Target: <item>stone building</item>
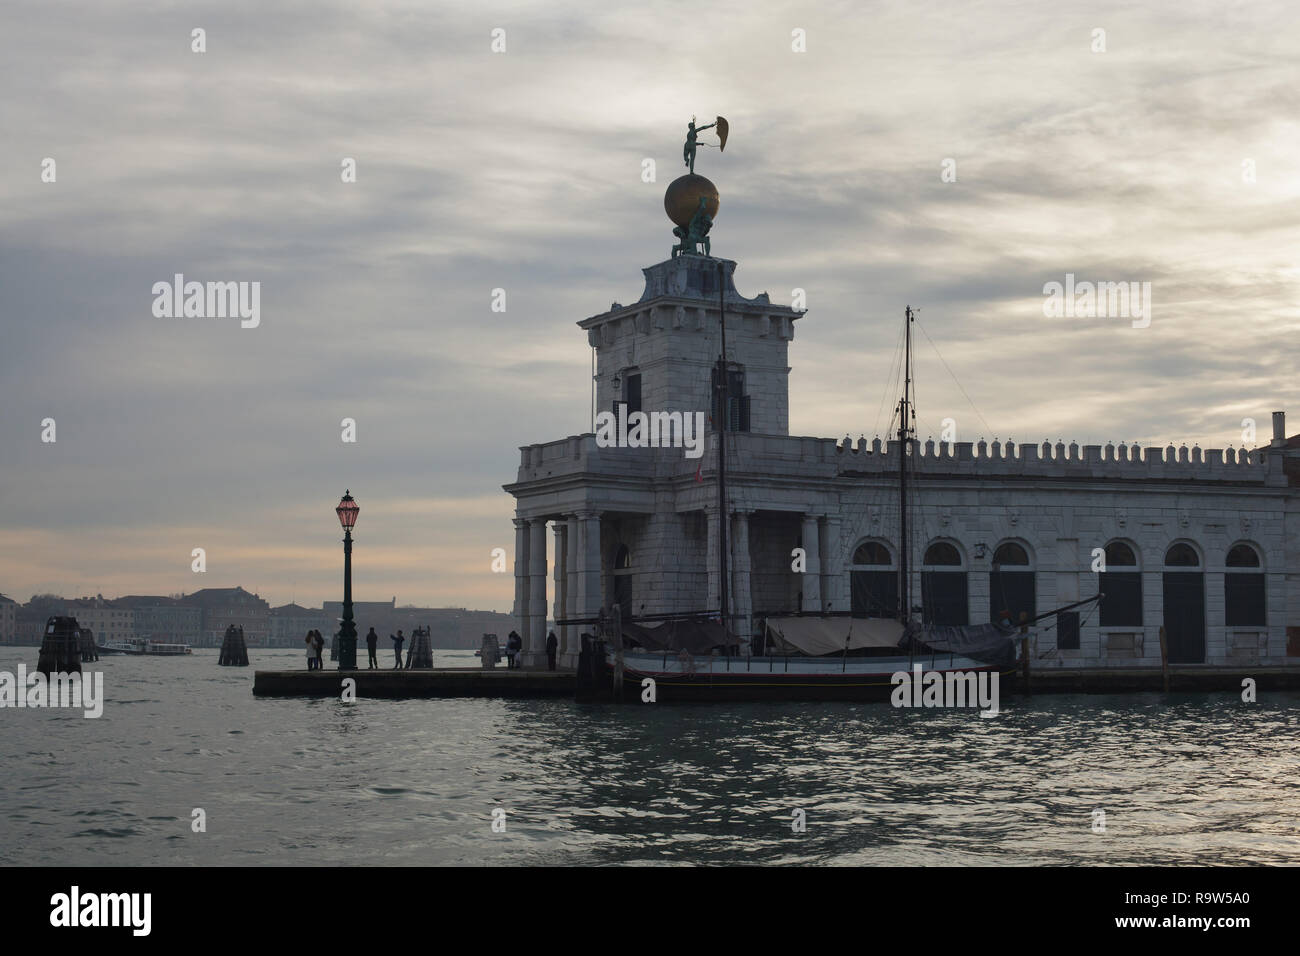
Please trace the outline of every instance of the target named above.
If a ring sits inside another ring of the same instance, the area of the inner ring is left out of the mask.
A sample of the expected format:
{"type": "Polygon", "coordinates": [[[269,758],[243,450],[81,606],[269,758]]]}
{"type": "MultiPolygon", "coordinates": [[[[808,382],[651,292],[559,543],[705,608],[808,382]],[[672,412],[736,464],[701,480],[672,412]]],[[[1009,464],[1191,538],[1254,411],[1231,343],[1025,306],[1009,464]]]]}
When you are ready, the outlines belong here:
{"type": "Polygon", "coordinates": [[[227,588],[205,588],[185,596],[182,600],[186,605],[200,607],[202,615],[200,646],[220,647],[227,626],[243,627],[246,644],[250,647],[266,647],[270,632],[269,604],[257,595],[249,593],[241,587],[227,588]]]}
{"type": "Polygon", "coordinates": [[[96,642],[129,640],[135,636],[134,627],[134,610],[114,600],[105,599],[101,594],[91,598],[83,598],[66,601],[66,614],[76,618],[79,627],[91,629],[96,642]]]}
{"type": "Polygon", "coordinates": [[[189,605],[178,599],[164,596],[128,595],[115,600],[119,606],[131,608],[134,614],[134,637],[141,639],[147,638],[157,642],[197,645],[202,640],[202,610],[199,606],[189,605]]]}
{"type": "Polygon", "coordinates": [[[332,617],[321,609],[312,609],[290,603],[285,605],[271,608],[269,614],[270,633],[268,646],[273,647],[298,649],[304,645],[304,638],[310,630],[318,630],[329,640],[337,628],[336,618],[332,617]]]}
{"type": "MultiPolygon", "coordinates": [[[[685,254],[643,270],[646,284],[639,300],[580,321],[596,357],[596,408],[601,411],[705,413],[709,423],[702,457],[691,458],[683,447],[642,447],[598,441],[599,431],[522,447],[517,479],[504,488],[515,497],[515,613],[530,667],[543,662],[547,618],[589,618],[612,602],[632,617],[720,610],[718,535],[716,366],[720,348],[719,281],[726,307],[729,626],[744,639],[758,632],[764,616],[802,610],[892,616],[897,613],[899,563],[899,444],[788,435],[788,348],[801,312],[735,291],[735,262],[685,254]]],[[[1162,625],[1171,662],[1279,664],[1300,655],[1300,438],[1286,439],[1284,414],[1276,412],[1271,444],[1251,450],[1085,445],[918,442],[909,463],[915,507],[909,508],[912,603],[929,622],[962,624],[1041,613],[1102,592],[1104,602],[1041,620],[1031,631],[1039,665],[1159,664],[1162,625]]],[[[578,626],[560,626],[561,664],[573,665],[578,647],[578,626]]]]}
{"type": "Polygon", "coordinates": [[[17,617],[18,605],[16,601],[0,593],[0,644],[12,644],[17,643],[17,617]]]}

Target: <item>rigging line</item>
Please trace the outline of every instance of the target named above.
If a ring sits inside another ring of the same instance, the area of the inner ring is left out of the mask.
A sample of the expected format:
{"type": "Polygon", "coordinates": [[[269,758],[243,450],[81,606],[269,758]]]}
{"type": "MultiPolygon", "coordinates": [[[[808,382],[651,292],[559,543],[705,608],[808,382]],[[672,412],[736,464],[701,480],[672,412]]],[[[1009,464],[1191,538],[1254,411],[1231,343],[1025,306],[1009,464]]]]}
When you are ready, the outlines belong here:
{"type": "Polygon", "coordinates": [[[885,388],[873,427],[873,437],[879,434],[878,425],[885,406],[891,395],[897,394],[894,386],[899,378],[896,369],[897,363],[901,363],[904,330],[900,329],[894,352],[894,356],[891,361],[890,372],[886,380],[885,388]]]}
{"type": "Polygon", "coordinates": [[[993,431],[959,381],[925,329],[918,320],[917,324],[921,329],[927,340],[935,351],[944,366],[976,415],[984,425],[991,438],[993,431]]]}

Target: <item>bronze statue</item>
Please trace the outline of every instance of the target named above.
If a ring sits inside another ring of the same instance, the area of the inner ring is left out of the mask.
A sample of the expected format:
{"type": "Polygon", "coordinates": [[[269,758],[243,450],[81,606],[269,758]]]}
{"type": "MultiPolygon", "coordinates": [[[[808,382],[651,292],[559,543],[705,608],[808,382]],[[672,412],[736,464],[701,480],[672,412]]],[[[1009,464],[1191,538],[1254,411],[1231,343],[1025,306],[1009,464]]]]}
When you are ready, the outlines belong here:
{"type": "Polygon", "coordinates": [[[696,212],[687,227],[675,227],[673,232],[681,241],[671,249],[673,258],[685,252],[696,253],[699,245],[703,245],[705,256],[710,255],[710,241],[708,236],[713,220],[707,209],[707,197],[700,195],[696,212]]]}
{"type": "Polygon", "coordinates": [[[719,146],[720,151],[724,151],[728,132],[728,125],[726,120],[719,116],[714,123],[696,127],[694,116],[688,125],[687,137],[684,147],[684,162],[690,173],[694,174],[694,164],[698,142],[697,137],[698,133],[716,126],[718,136],[720,141],[719,146]]]}

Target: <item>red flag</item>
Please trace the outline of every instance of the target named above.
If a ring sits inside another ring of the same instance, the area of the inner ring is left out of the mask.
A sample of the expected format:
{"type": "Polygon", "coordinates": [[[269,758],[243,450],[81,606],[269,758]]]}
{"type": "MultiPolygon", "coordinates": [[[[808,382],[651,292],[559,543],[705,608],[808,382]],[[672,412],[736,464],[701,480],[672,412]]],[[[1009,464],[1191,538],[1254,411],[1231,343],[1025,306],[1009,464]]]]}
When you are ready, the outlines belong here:
{"type": "Polygon", "coordinates": [[[698,484],[703,482],[701,470],[702,468],[702,461],[701,464],[697,466],[697,470],[695,474],[695,480],[698,484]]]}

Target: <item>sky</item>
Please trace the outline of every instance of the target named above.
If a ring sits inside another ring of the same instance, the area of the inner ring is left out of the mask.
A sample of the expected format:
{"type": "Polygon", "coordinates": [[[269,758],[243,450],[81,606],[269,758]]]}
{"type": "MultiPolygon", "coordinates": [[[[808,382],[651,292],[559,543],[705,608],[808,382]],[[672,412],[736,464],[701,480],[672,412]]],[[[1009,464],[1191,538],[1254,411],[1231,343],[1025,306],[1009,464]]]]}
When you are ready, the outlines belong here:
{"type": "Polygon", "coordinates": [[[520,446],[590,431],[590,350],[576,322],[641,295],[641,268],[665,259],[674,240],[661,195],[680,167],[686,120],[729,119],[727,150],[701,149],[696,169],[717,183],[723,202],[711,235],[713,254],[736,260],[741,294],[807,295],[790,353],[791,434],[869,438],[888,427],[892,362],[904,305],[919,308],[918,433],[928,438],[952,417],[960,439],[1241,446],[1243,418],[1253,418],[1265,444],[1277,409],[1300,431],[1293,343],[1300,325],[1300,22],[1285,2],[1050,3],[510,2],[10,2],[0,8],[0,555],[0,593],[164,594],[240,584],[276,604],[339,599],[343,564],[335,505],[346,488],[356,496],[355,598],[510,611],[513,574],[491,572],[492,548],[513,556],[512,497],[520,446]],[[153,286],[179,273],[188,280],[260,282],[260,320],[155,316],[153,286]],[[1139,329],[1125,317],[1046,317],[1044,284],[1080,280],[1151,282],[1151,323],[1139,329]],[[343,418],[356,420],[356,442],[341,441],[343,418]],[[343,159],[356,160],[356,182],[343,182],[343,159]],[[193,548],[205,549],[206,571],[193,571],[193,548]],[[655,160],[656,182],[642,181],[643,160],[655,160]],[[491,310],[496,288],[506,289],[506,311],[491,310]]]}

